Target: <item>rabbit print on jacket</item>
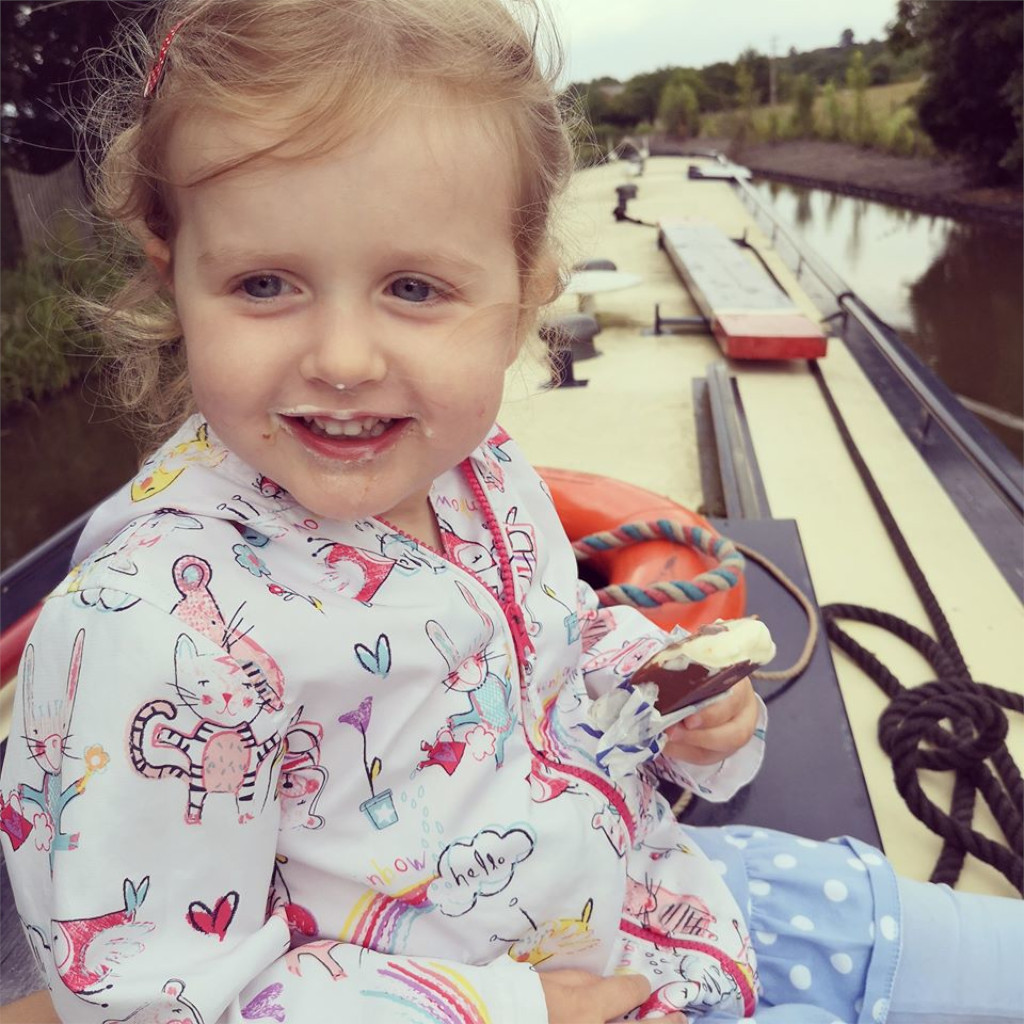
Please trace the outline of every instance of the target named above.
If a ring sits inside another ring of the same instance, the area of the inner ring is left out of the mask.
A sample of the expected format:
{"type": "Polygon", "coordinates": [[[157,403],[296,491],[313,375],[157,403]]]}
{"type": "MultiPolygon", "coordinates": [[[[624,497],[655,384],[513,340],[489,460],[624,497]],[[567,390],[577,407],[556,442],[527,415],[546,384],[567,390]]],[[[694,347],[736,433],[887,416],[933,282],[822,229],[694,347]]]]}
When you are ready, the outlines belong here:
{"type": "Polygon", "coordinates": [[[658,962],[652,997],[634,1016],[684,1003],[742,1016],[754,1007],[758,981],[742,915],[712,864],[675,821],[655,782],[659,773],[721,801],[750,780],[761,760],[764,722],[749,745],[718,766],[699,768],[672,762],[654,746],[627,769],[612,771],[596,756],[602,734],[590,712],[666,641],[663,633],[631,608],[600,609],[591,589],[578,581],[574,557],[544,484],[500,427],[460,466],[436,479],[430,495],[445,547],[437,552],[377,518],[347,524],[320,519],[227,451],[195,416],[89,522],[71,572],[46,602],[22,661],[13,730],[0,783],[0,832],[24,924],[66,1021],[321,1022],[325,1006],[340,1020],[473,1022],[546,1019],[537,971],[571,966],[602,973],[658,962]]]}

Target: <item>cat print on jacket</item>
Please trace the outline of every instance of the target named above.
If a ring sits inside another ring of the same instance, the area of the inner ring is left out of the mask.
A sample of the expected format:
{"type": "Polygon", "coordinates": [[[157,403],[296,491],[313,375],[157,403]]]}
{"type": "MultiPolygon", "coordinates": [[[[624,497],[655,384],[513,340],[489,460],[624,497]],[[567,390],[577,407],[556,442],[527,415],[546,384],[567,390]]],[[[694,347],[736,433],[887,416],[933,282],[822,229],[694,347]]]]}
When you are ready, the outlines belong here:
{"type": "Polygon", "coordinates": [[[172,610],[173,614],[227,652],[239,664],[258,695],[263,706],[275,711],[281,710],[284,681],[281,671],[272,657],[255,642],[240,622],[241,606],[235,613],[230,623],[226,622],[210,587],[213,573],[209,562],[195,555],[184,555],[177,559],[172,568],[174,583],[182,597],[172,610]]]}
{"type": "Polygon", "coordinates": [[[150,779],[187,778],[188,788],[185,823],[200,825],[206,798],[210,793],[233,794],[240,823],[251,819],[256,779],[261,765],[280,743],[277,733],[260,742],[251,728],[252,723],[267,705],[247,672],[231,657],[222,653],[200,652],[190,636],[180,634],[174,650],[175,690],[183,706],[189,709],[196,720],[188,733],[159,722],[150,731],[151,746],[182,752],[188,765],[175,763],[153,764],[145,752],[147,727],[157,718],[176,720],[179,706],[165,699],[149,701],[138,710],[130,727],[129,752],[134,769],[140,774],[150,779]]]}

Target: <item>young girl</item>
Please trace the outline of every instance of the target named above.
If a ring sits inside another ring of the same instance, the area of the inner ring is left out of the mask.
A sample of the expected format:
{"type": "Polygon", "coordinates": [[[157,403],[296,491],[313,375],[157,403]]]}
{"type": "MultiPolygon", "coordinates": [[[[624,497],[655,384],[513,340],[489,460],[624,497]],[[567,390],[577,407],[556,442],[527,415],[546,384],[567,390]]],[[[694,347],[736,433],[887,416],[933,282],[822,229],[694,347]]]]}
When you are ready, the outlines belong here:
{"type": "Polygon", "coordinates": [[[761,830],[681,828],[655,786],[661,774],[721,801],[752,778],[761,759],[765,713],[748,682],[641,754],[608,739],[627,675],[667,639],[632,609],[597,610],[541,482],[495,421],[505,373],[557,282],[548,215],[572,165],[556,99],[525,28],[495,0],[175,0],[161,15],[148,59],[107,108],[123,118],[101,168],[101,201],[145,253],[145,265],[105,315],[130,403],[163,425],[163,441],[131,482],[92,517],[71,572],[46,603],[22,663],[16,711],[26,742],[12,738],[0,790],[7,805],[4,851],[22,915],[62,1019],[75,1022],[408,1021],[592,1024],[619,1019],[756,1019],[771,1023],[1013,1020],[1020,998],[1021,906],[897,880],[880,854],[852,839],[816,844],[761,830]]]}

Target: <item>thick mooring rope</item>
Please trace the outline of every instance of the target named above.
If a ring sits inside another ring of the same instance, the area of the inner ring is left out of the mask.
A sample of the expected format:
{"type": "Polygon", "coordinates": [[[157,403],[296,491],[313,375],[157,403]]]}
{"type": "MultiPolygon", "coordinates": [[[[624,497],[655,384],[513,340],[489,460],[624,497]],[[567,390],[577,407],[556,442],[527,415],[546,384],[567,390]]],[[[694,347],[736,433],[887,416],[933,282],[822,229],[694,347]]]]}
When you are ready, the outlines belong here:
{"type": "Polygon", "coordinates": [[[821,607],[829,639],[850,656],[892,699],[879,721],[879,742],[892,761],[895,783],[910,811],[944,841],[930,880],[952,884],[958,879],[968,852],[1000,871],[1020,891],[1024,894],[1024,786],[1021,774],[1005,743],[1008,727],[1005,710],[1024,713],[1024,695],[974,681],[946,617],[855,442],[818,366],[811,367],[841,436],[935,631],[937,640],[894,615],[856,605],[832,604],[821,607]],[[925,656],[937,674],[936,680],[907,689],[881,661],[837,625],[844,618],[874,625],[898,636],[925,656]],[[953,794],[949,812],[944,811],[926,796],[917,777],[922,769],[954,772],[953,794]],[[1008,845],[997,843],[972,828],[977,793],[987,802],[1008,845]]]}
{"type": "Polygon", "coordinates": [[[945,841],[930,880],[953,884],[959,877],[968,852],[997,869],[1024,894],[1024,817],[1024,788],[1021,773],[1006,746],[1008,723],[1005,709],[1024,714],[1024,695],[972,680],[954,640],[950,647],[894,615],[856,605],[830,604],[821,608],[830,640],[851,657],[885,691],[891,702],[879,719],[879,742],[892,762],[895,785],[912,813],[945,841]],[[923,655],[936,672],[936,680],[910,688],[904,687],[887,666],[839,627],[838,621],[844,619],[871,624],[899,637],[923,655]],[[918,778],[922,770],[953,772],[955,777],[950,811],[944,811],[925,794],[918,778]],[[972,828],[977,793],[986,801],[1009,846],[995,842],[972,828]]]}

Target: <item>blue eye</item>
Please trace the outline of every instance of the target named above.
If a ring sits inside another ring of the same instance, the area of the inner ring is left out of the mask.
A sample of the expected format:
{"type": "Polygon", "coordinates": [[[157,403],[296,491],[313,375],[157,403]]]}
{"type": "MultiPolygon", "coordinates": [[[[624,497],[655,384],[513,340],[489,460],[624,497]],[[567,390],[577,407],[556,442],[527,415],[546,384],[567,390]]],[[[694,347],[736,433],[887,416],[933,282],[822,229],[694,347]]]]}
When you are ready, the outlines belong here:
{"type": "Polygon", "coordinates": [[[391,283],[390,290],[395,297],[411,302],[420,303],[428,301],[435,295],[437,290],[431,284],[416,278],[406,277],[398,279],[391,283]]]}
{"type": "Polygon", "coordinates": [[[262,274],[246,278],[241,283],[242,288],[249,297],[257,299],[269,299],[279,297],[284,291],[284,282],[279,276],[271,274],[262,274]]]}

